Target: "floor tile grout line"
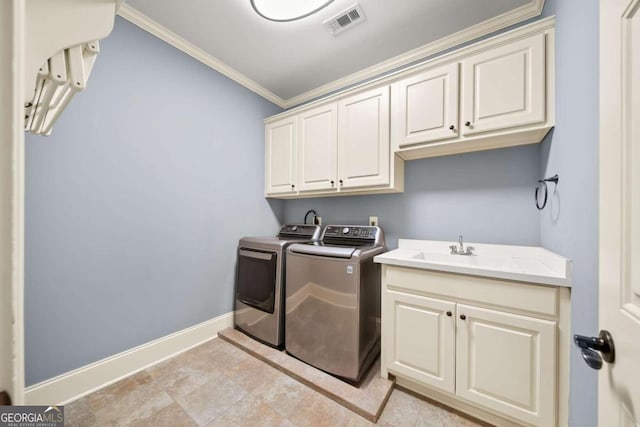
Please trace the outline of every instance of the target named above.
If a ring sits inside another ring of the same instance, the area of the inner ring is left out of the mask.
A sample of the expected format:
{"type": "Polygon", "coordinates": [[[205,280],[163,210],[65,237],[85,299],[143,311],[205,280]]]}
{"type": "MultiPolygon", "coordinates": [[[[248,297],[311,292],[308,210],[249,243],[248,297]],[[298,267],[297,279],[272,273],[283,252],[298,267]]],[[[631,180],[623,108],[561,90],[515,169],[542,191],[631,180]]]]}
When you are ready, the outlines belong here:
{"type": "Polygon", "coordinates": [[[218,337],[231,344],[273,367],[322,395],[329,398],[349,410],[361,416],[371,422],[376,423],[380,416],[393,390],[393,385],[389,390],[384,398],[382,403],[375,414],[368,412],[343,398],[328,390],[318,387],[312,382],[294,372],[283,367],[275,362],[246,346],[234,341],[223,334],[218,333],[218,337]]]}
{"type": "MultiPolygon", "coordinates": [[[[68,406],[78,405],[77,420],[70,420],[70,425],[97,426],[104,425],[112,419],[107,415],[115,410],[134,409],[144,402],[154,401],[158,395],[164,395],[158,402],[163,404],[157,408],[155,403],[129,420],[142,425],[148,420],[158,420],[167,415],[164,411],[172,407],[171,412],[180,413],[184,420],[200,427],[212,424],[224,424],[227,419],[236,419],[245,424],[257,420],[248,414],[244,415],[245,411],[253,413],[254,404],[245,400],[254,399],[260,406],[273,412],[277,422],[296,427],[295,418],[304,426],[311,420],[296,411],[287,415],[278,410],[277,402],[264,401],[264,396],[252,393],[252,382],[245,382],[244,368],[234,373],[226,369],[229,360],[224,357],[228,354],[240,364],[245,360],[253,360],[265,367],[257,367],[255,373],[265,369],[274,369],[274,373],[298,384],[296,393],[313,393],[313,407],[322,408],[323,417],[316,421],[332,422],[337,425],[364,424],[363,419],[373,423],[377,422],[361,415],[350,406],[344,405],[315,388],[330,385],[321,377],[314,375],[315,369],[308,373],[319,382],[312,387],[286,371],[288,362],[278,356],[277,351],[266,351],[261,354],[254,354],[268,348],[258,347],[243,336],[231,334],[231,339],[236,339],[241,345],[222,338],[217,346],[218,352],[197,353],[209,355],[204,360],[200,356],[186,358],[176,365],[169,365],[167,370],[175,372],[170,376],[162,376],[160,371],[151,373],[151,367],[117,382],[105,395],[104,390],[88,395],[98,399],[101,409],[95,411],[84,397],[68,406]],[[199,381],[187,382],[185,388],[176,381],[200,374],[204,375],[211,387],[215,387],[219,379],[234,385],[224,396],[226,400],[235,395],[240,399],[230,405],[221,404],[222,411],[206,421],[203,417],[200,424],[194,417],[198,412],[189,412],[179,401],[181,394],[201,385],[199,381]],[[218,373],[214,377],[205,376],[209,369],[218,373]],[[283,370],[272,364],[283,360],[283,370]],[[183,366],[187,368],[194,367],[195,372],[189,369],[182,370],[183,366]],[[127,398],[136,395],[134,400],[127,398]],[[243,402],[243,407],[236,406],[243,402]]],[[[380,382],[370,389],[361,389],[365,396],[376,396],[380,398],[383,394],[374,391],[385,391],[385,406],[379,406],[377,421],[387,426],[413,425],[418,426],[433,422],[448,426],[462,425],[479,427],[488,425],[467,415],[400,386],[386,388],[387,384],[380,382]],[[394,397],[397,391],[400,396],[394,397]]],[[[124,423],[124,419],[119,416],[111,422],[124,423]]],[[[270,384],[268,380],[260,386],[268,389],[270,384]]],[[[296,364],[289,368],[298,371],[300,367],[296,364]]],[[[377,380],[375,371],[370,378],[377,380]]],[[[288,399],[284,396],[278,399],[288,399]]]]}
{"type": "MultiPolygon", "coordinates": [[[[160,384],[163,391],[167,394],[174,403],[178,405],[194,424],[199,426],[199,424],[192,416],[189,412],[175,397],[171,392],[171,391],[166,388],[164,384],[160,384]]],[[[151,377],[153,381],[156,381],[155,377],[149,372],[148,373],[148,368],[144,371],[151,377]]]]}

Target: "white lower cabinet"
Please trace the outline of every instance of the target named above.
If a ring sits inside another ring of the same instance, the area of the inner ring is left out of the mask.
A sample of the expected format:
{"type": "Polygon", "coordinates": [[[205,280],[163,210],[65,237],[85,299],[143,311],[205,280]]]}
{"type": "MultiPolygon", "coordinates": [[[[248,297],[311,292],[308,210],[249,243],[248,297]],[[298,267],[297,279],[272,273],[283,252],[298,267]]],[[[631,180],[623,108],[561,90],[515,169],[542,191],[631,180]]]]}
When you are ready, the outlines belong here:
{"type": "Polygon", "coordinates": [[[558,311],[560,295],[554,287],[541,286],[461,275],[437,273],[401,267],[383,266],[382,329],[382,374],[392,373],[402,386],[405,379],[418,386],[418,392],[432,390],[436,393],[423,393],[433,398],[444,396],[443,403],[455,406],[456,401],[464,405],[458,409],[478,408],[480,412],[466,411],[473,415],[498,425],[556,426],[559,370],[558,323],[560,316],[558,311]]]}
{"type": "Polygon", "coordinates": [[[465,399],[532,425],[547,426],[555,425],[556,331],[556,322],[549,321],[466,305],[458,304],[457,309],[458,315],[456,341],[456,395],[465,399]]]}
{"type": "Polygon", "coordinates": [[[426,297],[397,292],[389,291],[390,303],[385,308],[384,318],[388,323],[387,327],[394,336],[390,349],[390,355],[389,362],[393,371],[404,374],[422,382],[449,392],[455,392],[455,303],[426,297]]]}

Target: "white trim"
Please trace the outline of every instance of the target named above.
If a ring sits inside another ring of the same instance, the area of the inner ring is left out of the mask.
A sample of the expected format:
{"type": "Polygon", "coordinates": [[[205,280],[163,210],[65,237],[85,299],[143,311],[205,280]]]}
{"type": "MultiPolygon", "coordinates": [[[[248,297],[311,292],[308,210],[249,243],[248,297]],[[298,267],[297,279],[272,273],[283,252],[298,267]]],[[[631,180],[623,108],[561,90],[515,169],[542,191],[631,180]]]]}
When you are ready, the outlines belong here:
{"type": "Polygon", "coordinates": [[[287,107],[292,107],[325,95],[345,87],[380,75],[407,65],[411,63],[500,30],[523,21],[540,15],[544,5],[544,0],[534,0],[533,2],[497,16],[452,34],[369,67],[286,100],[287,107]]]}
{"type": "Polygon", "coordinates": [[[28,404],[65,404],[106,386],[157,363],[217,337],[218,332],[233,325],[233,311],[193,326],[163,337],[66,373],[26,388],[25,401],[28,404]]]}
{"type": "Polygon", "coordinates": [[[223,62],[219,59],[186,40],[142,13],[128,4],[123,3],[117,13],[120,16],[178,49],[257,94],[283,108],[286,106],[286,101],[281,98],[246,76],[223,62]]]}
{"type": "MultiPolygon", "coordinates": [[[[553,91],[555,79],[553,74],[554,58],[554,48],[553,41],[555,29],[555,16],[551,16],[511,30],[474,43],[391,73],[345,89],[325,97],[287,110],[267,118],[263,122],[269,123],[286,117],[314,106],[338,99],[351,94],[377,86],[384,85],[449,62],[458,61],[473,54],[508,44],[543,32],[550,36],[546,57],[551,58],[546,69],[551,74],[548,81],[551,86],[549,90],[553,91]]],[[[552,99],[547,95],[548,102],[552,99]]],[[[551,109],[550,113],[555,112],[551,109]]]]}
{"type": "Polygon", "coordinates": [[[277,105],[283,108],[289,108],[323,96],[350,85],[363,81],[404,66],[416,61],[500,30],[526,20],[541,15],[546,0],[533,0],[528,4],[517,8],[490,19],[387,60],[301,94],[285,100],[275,94],[226,64],[219,59],[186,40],[129,5],[124,3],[117,13],[122,17],[203,63],[277,105]]]}
{"type": "Polygon", "coordinates": [[[12,118],[13,140],[13,201],[12,205],[13,215],[12,221],[13,247],[12,260],[13,264],[12,297],[14,322],[13,327],[13,363],[14,369],[13,376],[13,404],[20,404],[24,402],[25,389],[24,334],[24,255],[25,181],[25,140],[23,127],[24,103],[24,88],[26,83],[24,73],[26,64],[25,35],[26,6],[20,1],[14,1],[14,38],[13,113],[12,118]]]}
{"type": "Polygon", "coordinates": [[[25,53],[24,45],[25,5],[22,0],[12,0],[2,4],[2,10],[10,24],[2,39],[12,66],[1,68],[3,90],[0,126],[1,156],[5,159],[0,176],[2,214],[0,227],[2,228],[0,247],[2,296],[7,298],[0,309],[9,311],[9,316],[3,317],[1,326],[7,348],[2,348],[2,360],[9,366],[10,378],[3,378],[3,387],[6,387],[14,404],[22,404],[24,393],[24,313],[23,309],[24,269],[24,146],[23,117],[24,111],[23,100],[25,53]]]}

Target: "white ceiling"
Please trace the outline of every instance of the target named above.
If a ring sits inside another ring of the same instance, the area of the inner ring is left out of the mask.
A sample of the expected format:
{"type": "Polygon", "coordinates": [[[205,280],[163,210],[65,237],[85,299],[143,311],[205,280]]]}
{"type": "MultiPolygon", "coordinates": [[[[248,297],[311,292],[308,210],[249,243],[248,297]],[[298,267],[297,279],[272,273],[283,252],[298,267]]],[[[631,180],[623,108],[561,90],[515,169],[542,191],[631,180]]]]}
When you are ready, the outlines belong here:
{"type": "Polygon", "coordinates": [[[539,14],[544,0],[337,0],[312,16],[291,22],[271,22],[257,15],[247,0],[127,0],[120,14],[143,27],[152,25],[157,35],[166,39],[166,33],[180,40],[181,46],[190,45],[187,51],[194,50],[201,56],[210,56],[202,62],[221,65],[214,67],[282,106],[287,106],[307,100],[343,86],[416,60],[421,55],[435,53],[433,44],[442,49],[539,14]],[[334,37],[321,22],[356,3],[360,4],[367,21],[334,37]],[[459,36],[451,39],[450,46],[442,42],[445,37],[469,28],[475,28],[466,39],[459,36]],[[402,55],[417,48],[413,55],[402,55]],[[378,65],[375,70],[366,69],[378,65]]]}

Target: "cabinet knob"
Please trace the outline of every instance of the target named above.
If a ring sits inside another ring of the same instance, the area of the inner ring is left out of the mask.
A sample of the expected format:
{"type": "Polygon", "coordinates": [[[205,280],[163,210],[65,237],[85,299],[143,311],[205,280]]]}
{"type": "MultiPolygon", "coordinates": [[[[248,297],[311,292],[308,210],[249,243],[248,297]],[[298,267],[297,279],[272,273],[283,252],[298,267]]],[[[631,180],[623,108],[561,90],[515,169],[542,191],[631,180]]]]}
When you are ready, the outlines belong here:
{"type": "Polygon", "coordinates": [[[461,314],[460,317],[461,320],[466,320],[466,316],[463,314],[461,314]]]}
{"type": "Polygon", "coordinates": [[[466,121],[465,124],[465,126],[470,127],[471,125],[472,124],[468,121],[466,121]]]}
{"type": "Polygon", "coordinates": [[[341,180],[343,179],[339,180],[339,183],[342,187],[343,183],[343,180],[341,180]]]}
{"type": "Polygon", "coordinates": [[[295,185],[293,184],[291,184],[291,189],[294,189],[295,187],[295,185]]]}
{"type": "Polygon", "coordinates": [[[330,182],[331,186],[334,186],[335,183],[334,180],[331,180],[330,182]]]}
{"type": "Polygon", "coordinates": [[[447,316],[451,317],[452,316],[452,312],[451,311],[447,311],[446,314],[447,316]]]}
{"type": "Polygon", "coordinates": [[[455,130],[455,126],[454,125],[450,125],[449,128],[450,130],[454,131],[455,130]]]}

